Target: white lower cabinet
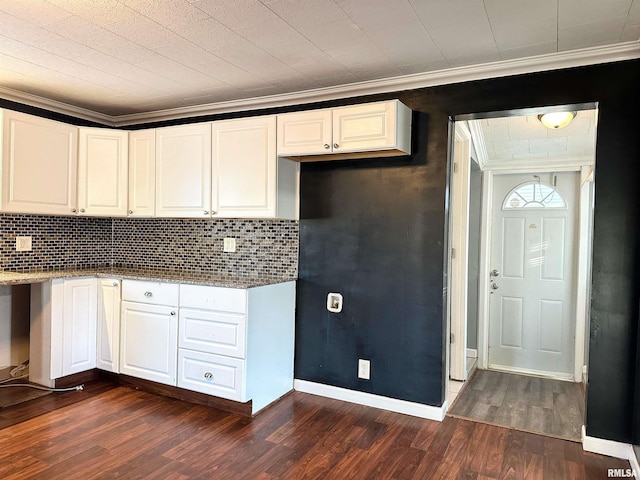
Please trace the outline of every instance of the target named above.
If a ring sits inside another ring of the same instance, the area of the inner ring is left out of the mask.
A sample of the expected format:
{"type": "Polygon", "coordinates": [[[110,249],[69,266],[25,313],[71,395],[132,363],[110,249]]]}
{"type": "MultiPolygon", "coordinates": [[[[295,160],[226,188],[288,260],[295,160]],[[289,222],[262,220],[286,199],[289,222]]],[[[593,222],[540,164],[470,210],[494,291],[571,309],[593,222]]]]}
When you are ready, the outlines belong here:
{"type": "Polygon", "coordinates": [[[176,385],[177,350],[178,317],[177,312],[177,297],[178,285],[128,280],[123,280],[122,293],[120,348],[120,373],[169,385],[176,385]],[[163,305],[163,296],[157,293],[165,291],[169,292],[165,299],[169,305],[163,305]],[[135,299],[141,301],[129,301],[135,299]]]}
{"type": "Polygon", "coordinates": [[[178,367],[178,386],[184,388],[241,402],[252,401],[252,413],[254,414],[293,389],[294,322],[295,282],[286,282],[247,289],[226,288],[190,285],[180,285],[180,309],[178,367]]]}
{"type": "Polygon", "coordinates": [[[241,402],[245,402],[250,399],[246,397],[245,378],[245,360],[184,349],[179,349],[178,356],[178,386],[184,388],[241,402]]]}
{"type": "Polygon", "coordinates": [[[97,353],[96,364],[97,368],[119,374],[120,315],[121,298],[120,291],[121,281],[118,279],[99,279],[98,292],[97,333],[97,353]]]}
{"type": "Polygon", "coordinates": [[[32,285],[31,290],[30,371],[30,381],[52,387],[55,379],[93,369],[96,365],[97,284],[97,280],[94,276],[85,278],[59,279],[32,285]]]}

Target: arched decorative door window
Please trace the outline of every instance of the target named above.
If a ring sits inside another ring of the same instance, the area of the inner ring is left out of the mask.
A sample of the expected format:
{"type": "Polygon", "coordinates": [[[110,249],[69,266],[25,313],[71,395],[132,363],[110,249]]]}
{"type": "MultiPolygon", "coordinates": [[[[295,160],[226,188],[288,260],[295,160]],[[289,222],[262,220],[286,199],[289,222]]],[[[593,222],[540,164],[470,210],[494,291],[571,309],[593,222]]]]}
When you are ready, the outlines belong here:
{"type": "Polygon", "coordinates": [[[524,209],[534,208],[557,209],[566,209],[567,206],[565,201],[553,185],[537,180],[523,183],[517,186],[506,195],[502,208],[503,210],[524,209]]]}

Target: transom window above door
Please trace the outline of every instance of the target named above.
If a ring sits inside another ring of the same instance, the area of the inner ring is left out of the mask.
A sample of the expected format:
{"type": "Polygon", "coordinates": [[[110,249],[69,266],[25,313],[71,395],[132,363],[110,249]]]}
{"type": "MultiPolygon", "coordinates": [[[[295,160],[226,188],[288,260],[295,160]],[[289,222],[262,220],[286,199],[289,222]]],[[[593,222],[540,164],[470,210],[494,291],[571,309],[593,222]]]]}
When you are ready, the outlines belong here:
{"type": "Polygon", "coordinates": [[[509,192],[505,198],[502,208],[504,210],[539,208],[566,209],[567,207],[566,202],[558,192],[554,186],[538,180],[522,183],[509,192]]]}

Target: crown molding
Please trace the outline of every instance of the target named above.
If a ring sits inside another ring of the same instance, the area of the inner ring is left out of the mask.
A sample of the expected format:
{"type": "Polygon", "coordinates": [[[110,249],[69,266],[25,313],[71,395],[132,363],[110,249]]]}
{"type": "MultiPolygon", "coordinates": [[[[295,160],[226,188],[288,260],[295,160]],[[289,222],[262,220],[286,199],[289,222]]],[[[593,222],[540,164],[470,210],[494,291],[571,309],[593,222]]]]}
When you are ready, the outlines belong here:
{"type": "Polygon", "coordinates": [[[476,159],[480,170],[484,170],[485,166],[488,162],[489,158],[486,146],[484,135],[479,122],[473,121],[468,121],[467,125],[470,131],[470,134],[476,154],[477,158],[476,159]]]}
{"type": "Polygon", "coordinates": [[[39,96],[22,92],[6,87],[0,86],[0,98],[6,100],[31,106],[85,120],[111,126],[115,126],[115,117],[113,116],[80,107],[39,96]]]}
{"type": "Polygon", "coordinates": [[[7,88],[0,86],[0,96],[9,100],[108,125],[117,127],[193,117],[272,108],[335,100],[347,97],[355,97],[409,90],[463,82],[531,73],[635,59],[640,58],[640,40],[610,45],[548,54],[520,59],[508,60],[476,65],[451,68],[430,72],[399,76],[382,79],[282,94],[153,111],[141,113],[113,116],[7,88]]]}

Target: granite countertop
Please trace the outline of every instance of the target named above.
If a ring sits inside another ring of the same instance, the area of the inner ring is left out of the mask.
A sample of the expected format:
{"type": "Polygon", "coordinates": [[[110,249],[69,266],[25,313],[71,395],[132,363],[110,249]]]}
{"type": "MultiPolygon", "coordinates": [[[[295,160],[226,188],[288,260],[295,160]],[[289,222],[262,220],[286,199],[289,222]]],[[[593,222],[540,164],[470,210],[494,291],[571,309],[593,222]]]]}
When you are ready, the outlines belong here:
{"type": "Polygon", "coordinates": [[[250,276],[195,272],[185,272],[156,269],[139,269],[115,267],[104,267],[102,268],[75,270],[63,270],[28,272],[14,272],[0,271],[0,286],[37,283],[45,282],[53,279],[96,276],[100,278],[111,277],[139,280],[204,285],[233,288],[249,288],[297,280],[293,278],[266,276],[250,276]]]}

